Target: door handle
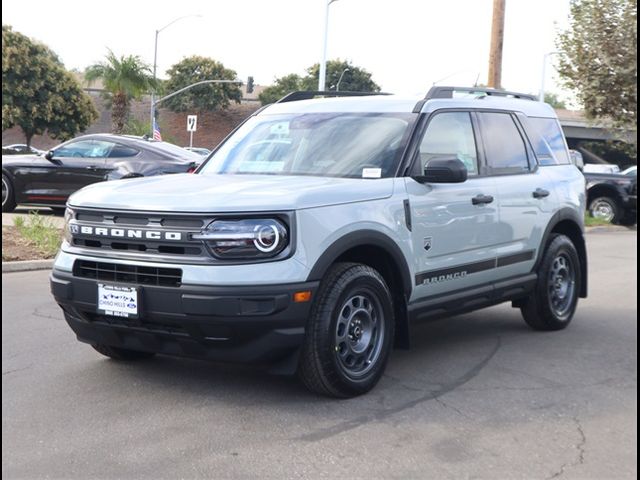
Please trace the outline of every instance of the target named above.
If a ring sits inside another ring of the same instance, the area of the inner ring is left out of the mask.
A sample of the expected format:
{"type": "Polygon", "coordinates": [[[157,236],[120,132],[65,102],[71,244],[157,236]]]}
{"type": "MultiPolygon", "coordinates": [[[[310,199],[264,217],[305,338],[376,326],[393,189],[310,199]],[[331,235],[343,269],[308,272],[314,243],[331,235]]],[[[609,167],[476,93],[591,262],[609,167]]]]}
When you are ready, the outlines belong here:
{"type": "Polygon", "coordinates": [[[479,205],[492,203],[494,201],[494,197],[490,195],[488,195],[480,194],[472,198],[472,204],[475,205],[479,205]]]}
{"type": "Polygon", "coordinates": [[[96,171],[100,168],[96,166],[88,166],[84,168],[87,170],[94,171],[96,171]]]}
{"type": "Polygon", "coordinates": [[[546,197],[550,195],[550,193],[548,190],[540,188],[538,188],[532,193],[533,197],[537,199],[541,199],[546,197]]]}

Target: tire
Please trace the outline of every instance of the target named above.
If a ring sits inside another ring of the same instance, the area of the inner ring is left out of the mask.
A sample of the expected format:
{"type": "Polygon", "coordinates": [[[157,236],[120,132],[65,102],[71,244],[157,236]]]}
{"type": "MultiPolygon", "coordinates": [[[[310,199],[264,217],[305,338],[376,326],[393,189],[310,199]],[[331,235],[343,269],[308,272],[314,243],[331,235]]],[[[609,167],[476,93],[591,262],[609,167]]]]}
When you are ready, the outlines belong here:
{"type": "Polygon", "coordinates": [[[521,311],[525,321],[530,327],[536,330],[547,331],[561,330],[567,327],[571,321],[576,310],[582,278],[579,257],[575,247],[569,238],[563,235],[553,235],[549,241],[538,269],[538,280],[534,291],[521,307],[521,311]]]}
{"type": "Polygon", "coordinates": [[[103,355],[118,361],[130,361],[141,360],[153,357],[156,353],[150,352],[137,351],[119,348],[101,344],[91,345],[94,349],[103,355]]]}
{"type": "Polygon", "coordinates": [[[635,211],[633,212],[628,212],[620,219],[619,224],[625,226],[632,226],[636,224],[637,222],[637,215],[635,211]]]}
{"type": "Polygon", "coordinates": [[[8,176],[2,173],[2,212],[11,212],[15,209],[16,205],[15,200],[15,195],[12,183],[8,176]]]}
{"type": "Polygon", "coordinates": [[[348,398],[366,393],[376,385],[383,373],[393,344],[394,322],[392,299],[389,289],[381,275],[374,269],[365,265],[353,263],[338,263],[331,268],[322,282],[313,305],[306,329],[306,335],[298,367],[298,376],[308,389],[319,394],[339,398],[348,398]]]}
{"type": "Polygon", "coordinates": [[[594,199],[589,203],[589,212],[592,217],[604,220],[613,223],[617,223],[620,219],[620,208],[617,201],[614,198],[606,196],[602,196],[594,199]]]}

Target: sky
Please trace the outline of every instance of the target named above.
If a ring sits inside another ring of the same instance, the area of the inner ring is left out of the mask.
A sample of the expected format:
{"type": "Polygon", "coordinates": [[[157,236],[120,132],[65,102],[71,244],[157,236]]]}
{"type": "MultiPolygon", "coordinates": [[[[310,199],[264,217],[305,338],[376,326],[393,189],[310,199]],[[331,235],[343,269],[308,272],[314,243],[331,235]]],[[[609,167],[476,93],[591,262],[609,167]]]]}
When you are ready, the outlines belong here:
{"type": "MultiPolygon", "coordinates": [[[[166,70],[184,57],[197,54],[214,58],[237,72],[240,80],[252,75],[257,85],[268,85],[277,77],[292,73],[304,74],[306,68],[321,59],[326,0],[154,0],[111,0],[104,2],[69,0],[2,0],[2,20],[19,32],[43,42],[56,52],[68,69],[80,69],[102,60],[108,48],[118,55],[138,55],[149,64],[153,63],[155,32],[179,17],[189,15],[164,29],[158,35],[158,76],[164,79],[166,70]]],[[[424,94],[432,84],[466,86],[486,82],[493,0],[336,0],[329,7],[327,58],[348,60],[370,72],[383,91],[400,94],[424,94]]],[[[537,93],[540,87],[544,54],[555,50],[556,33],[568,26],[569,0],[506,0],[506,11],[502,85],[508,90],[537,93]]],[[[567,98],[571,95],[558,86],[552,55],[547,69],[546,90],[567,98]]]]}

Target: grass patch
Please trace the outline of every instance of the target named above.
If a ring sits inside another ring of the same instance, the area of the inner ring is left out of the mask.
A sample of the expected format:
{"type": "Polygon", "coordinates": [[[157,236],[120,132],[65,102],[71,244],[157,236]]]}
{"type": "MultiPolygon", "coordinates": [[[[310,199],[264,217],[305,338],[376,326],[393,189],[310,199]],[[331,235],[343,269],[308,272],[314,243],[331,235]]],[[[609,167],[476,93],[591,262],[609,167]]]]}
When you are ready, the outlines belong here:
{"type": "Polygon", "coordinates": [[[30,244],[38,250],[46,258],[51,258],[56,254],[60,246],[62,238],[61,230],[52,223],[50,219],[42,216],[35,212],[31,212],[27,218],[21,216],[14,218],[14,225],[19,234],[30,244]]]}
{"type": "Polygon", "coordinates": [[[591,227],[596,226],[608,226],[612,225],[611,222],[601,219],[590,216],[592,215],[586,214],[585,217],[585,226],[591,227]]]}

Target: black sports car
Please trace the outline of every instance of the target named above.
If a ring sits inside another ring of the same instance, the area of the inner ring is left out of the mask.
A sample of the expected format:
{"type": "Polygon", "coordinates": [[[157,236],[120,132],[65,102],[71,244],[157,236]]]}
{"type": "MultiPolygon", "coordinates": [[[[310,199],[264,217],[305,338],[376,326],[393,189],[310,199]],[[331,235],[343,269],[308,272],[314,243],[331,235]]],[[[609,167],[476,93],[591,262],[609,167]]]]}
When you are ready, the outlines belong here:
{"type": "Polygon", "coordinates": [[[42,155],[24,155],[2,156],[2,212],[12,211],[17,204],[23,204],[63,208],[69,196],[77,190],[87,185],[101,181],[164,174],[192,172],[199,164],[204,157],[172,144],[140,137],[106,134],[93,134],[75,138],[62,144],[42,155]]]}

